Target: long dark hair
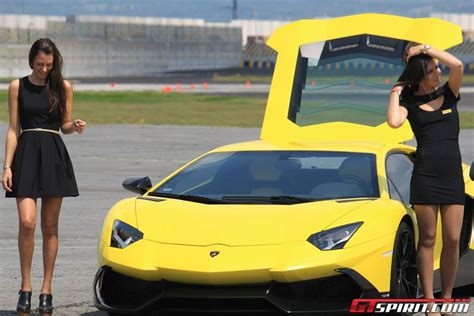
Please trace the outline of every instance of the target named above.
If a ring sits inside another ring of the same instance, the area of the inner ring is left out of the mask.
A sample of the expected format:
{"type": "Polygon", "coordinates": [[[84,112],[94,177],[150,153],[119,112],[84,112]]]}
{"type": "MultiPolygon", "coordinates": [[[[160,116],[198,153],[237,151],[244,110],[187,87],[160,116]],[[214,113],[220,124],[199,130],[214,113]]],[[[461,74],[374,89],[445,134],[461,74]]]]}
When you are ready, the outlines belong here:
{"type": "Polygon", "coordinates": [[[61,114],[65,112],[66,102],[66,93],[64,85],[64,80],[62,75],[63,61],[61,54],[53,41],[48,38],[41,38],[34,42],[29,53],[29,66],[33,69],[34,58],[39,54],[37,53],[42,52],[48,55],[53,54],[53,66],[46,79],[46,86],[49,103],[49,108],[50,112],[54,112],[57,114],[61,114]]]}
{"type": "Polygon", "coordinates": [[[429,62],[433,60],[431,56],[424,54],[420,54],[410,58],[398,80],[396,86],[404,86],[402,93],[402,98],[414,95],[418,91],[420,83],[427,75],[427,67],[429,62]]]}

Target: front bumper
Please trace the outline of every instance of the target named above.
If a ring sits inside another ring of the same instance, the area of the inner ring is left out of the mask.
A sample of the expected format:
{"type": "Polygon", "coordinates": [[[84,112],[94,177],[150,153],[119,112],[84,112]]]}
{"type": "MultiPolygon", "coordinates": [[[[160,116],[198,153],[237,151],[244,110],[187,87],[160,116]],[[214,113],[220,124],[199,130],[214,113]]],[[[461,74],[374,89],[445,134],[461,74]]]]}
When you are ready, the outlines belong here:
{"type": "Polygon", "coordinates": [[[347,313],[353,299],[358,298],[380,298],[381,294],[370,283],[354,270],[348,269],[339,269],[340,275],[311,280],[286,283],[273,281],[268,283],[247,285],[200,285],[169,282],[165,280],[157,281],[147,281],[134,278],[113,271],[110,267],[104,266],[99,269],[94,280],[94,302],[97,309],[118,313],[138,313],[150,310],[154,310],[206,312],[267,312],[288,314],[293,313],[347,313]]]}

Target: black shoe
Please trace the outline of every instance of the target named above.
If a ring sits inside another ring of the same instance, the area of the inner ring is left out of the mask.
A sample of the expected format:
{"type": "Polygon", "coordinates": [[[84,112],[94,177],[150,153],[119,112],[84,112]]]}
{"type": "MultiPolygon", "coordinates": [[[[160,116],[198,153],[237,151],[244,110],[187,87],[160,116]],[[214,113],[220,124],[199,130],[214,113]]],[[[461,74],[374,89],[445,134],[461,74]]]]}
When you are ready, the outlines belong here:
{"type": "Polygon", "coordinates": [[[53,306],[52,302],[53,296],[50,294],[40,294],[39,299],[39,306],[38,310],[40,314],[52,314],[53,310],[53,306]]]}
{"type": "Polygon", "coordinates": [[[18,312],[25,313],[29,313],[31,309],[31,298],[32,292],[30,291],[26,291],[20,290],[18,294],[19,295],[18,300],[16,311],[18,312]]]}

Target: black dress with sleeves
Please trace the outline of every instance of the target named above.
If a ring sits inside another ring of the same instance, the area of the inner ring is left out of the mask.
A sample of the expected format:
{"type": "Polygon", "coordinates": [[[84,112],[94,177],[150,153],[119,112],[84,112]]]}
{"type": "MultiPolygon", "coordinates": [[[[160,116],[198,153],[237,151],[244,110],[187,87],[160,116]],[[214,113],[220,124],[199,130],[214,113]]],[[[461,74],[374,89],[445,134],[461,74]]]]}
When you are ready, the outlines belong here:
{"type": "Polygon", "coordinates": [[[459,123],[459,115],[457,109],[457,103],[461,97],[456,97],[447,83],[431,95],[419,96],[411,96],[400,100],[400,105],[406,107],[408,111],[408,119],[417,141],[416,157],[411,180],[410,199],[410,204],[456,204],[465,205],[464,184],[462,169],[461,155],[458,140],[460,130],[459,123]],[[434,111],[423,110],[419,106],[431,100],[444,95],[444,101],[440,108],[434,111]]]}
{"type": "Polygon", "coordinates": [[[6,192],[6,197],[29,197],[34,198],[57,197],[75,196],[79,195],[72,164],[69,155],[61,137],[58,132],[60,125],[60,115],[49,110],[48,98],[45,86],[34,85],[29,81],[28,77],[20,78],[18,106],[22,133],[18,140],[11,167],[13,187],[11,192],[6,192]]]}

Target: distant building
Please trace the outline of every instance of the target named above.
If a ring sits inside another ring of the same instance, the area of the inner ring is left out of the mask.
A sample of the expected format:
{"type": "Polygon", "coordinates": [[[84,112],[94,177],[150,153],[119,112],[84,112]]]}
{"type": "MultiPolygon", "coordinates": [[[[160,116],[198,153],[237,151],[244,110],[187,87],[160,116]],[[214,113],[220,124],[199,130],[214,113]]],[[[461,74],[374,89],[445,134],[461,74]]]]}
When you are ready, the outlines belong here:
{"type": "Polygon", "coordinates": [[[0,77],[17,77],[29,72],[27,57],[30,46],[37,38],[50,37],[55,41],[60,49],[65,60],[65,76],[72,77],[148,76],[163,72],[187,70],[233,68],[238,67],[242,55],[241,28],[222,23],[209,23],[199,19],[149,18],[99,16],[41,16],[19,15],[0,15],[0,42],[0,77]]]}
{"type": "MultiPolygon", "coordinates": [[[[21,15],[0,15],[0,77],[18,77],[30,71],[27,59],[28,50],[33,41],[42,37],[51,37],[58,45],[65,60],[65,76],[73,77],[153,76],[158,73],[174,71],[204,70],[243,67],[257,69],[273,69],[277,53],[265,44],[272,32],[279,27],[292,21],[244,20],[233,20],[228,23],[213,23],[200,19],[128,17],[114,16],[45,16],[21,15]]],[[[474,72],[474,14],[458,14],[432,13],[432,17],[438,17],[460,25],[463,29],[464,43],[449,50],[466,63],[465,72],[474,72]]],[[[345,69],[353,67],[365,69],[378,69],[376,65],[369,67],[348,61],[334,69],[345,69]]],[[[328,19],[321,17],[317,19],[328,19]]]]}

